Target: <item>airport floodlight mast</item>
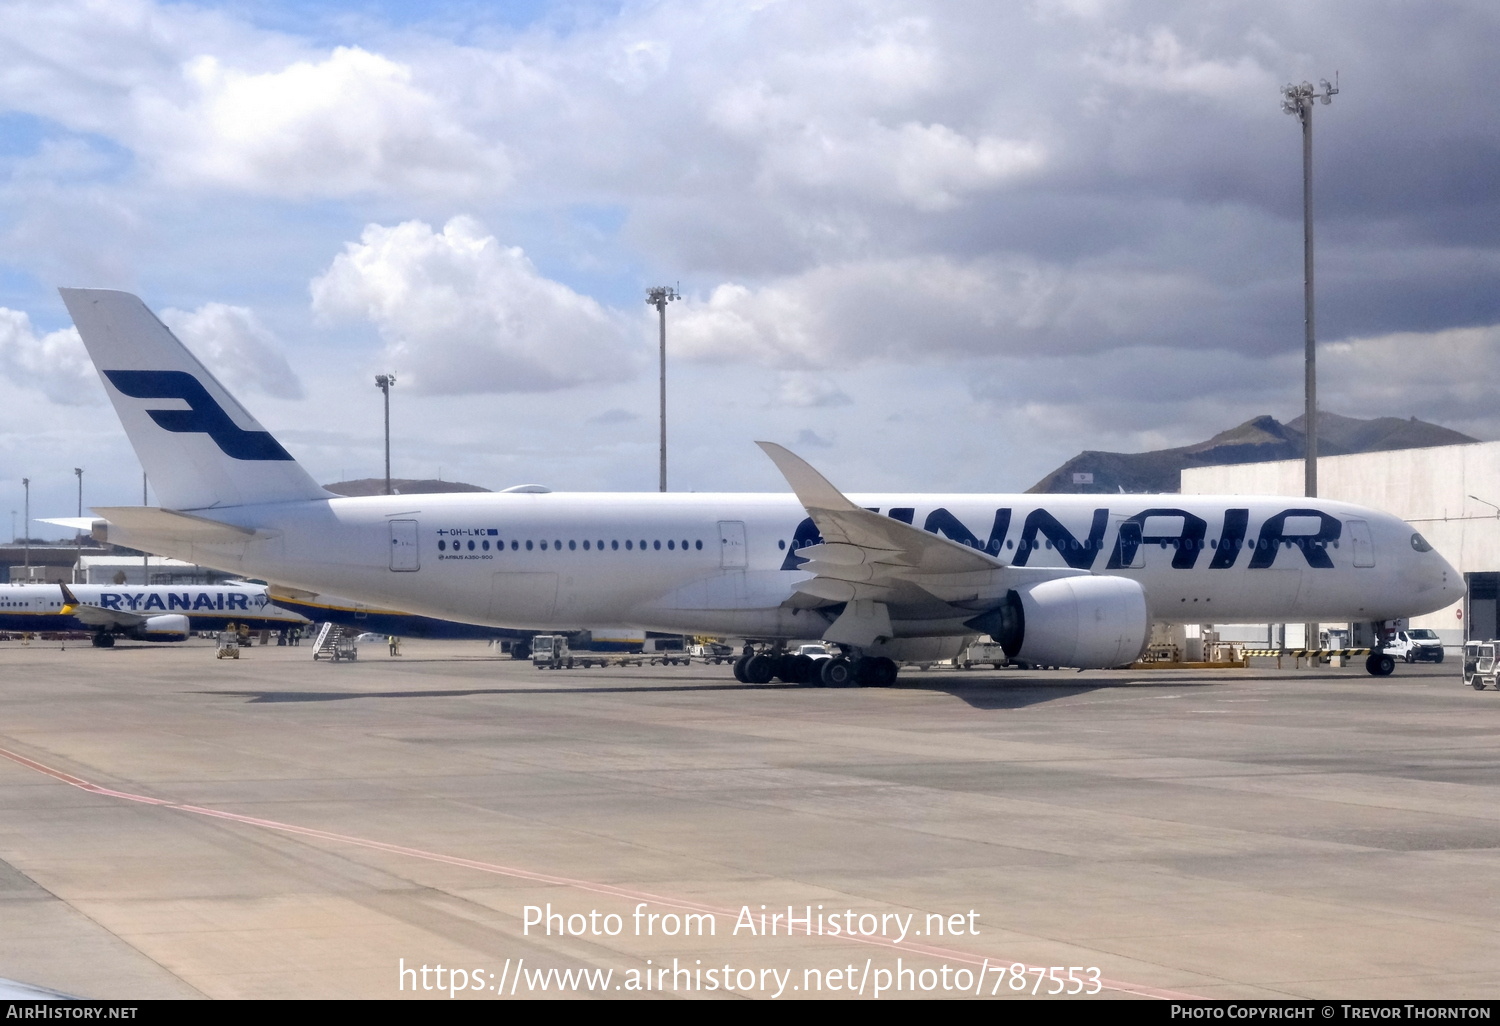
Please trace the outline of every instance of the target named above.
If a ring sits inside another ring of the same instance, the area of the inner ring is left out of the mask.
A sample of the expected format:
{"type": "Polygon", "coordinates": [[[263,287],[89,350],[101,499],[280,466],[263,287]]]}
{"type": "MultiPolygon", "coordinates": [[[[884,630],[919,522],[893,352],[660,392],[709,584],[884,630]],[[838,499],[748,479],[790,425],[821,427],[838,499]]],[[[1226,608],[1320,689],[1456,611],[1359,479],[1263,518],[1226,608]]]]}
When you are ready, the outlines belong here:
{"type": "Polygon", "coordinates": [[[1317,89],[1304,80],[1300,85],[1288,84],[1282,88],[1284,113],[1297,116],[1302,126],[1303,152],[1304,276],[1305,328],[1305,495],[1309,497],[1317,497],[1318,432],[1317,427],[1313,223],[1312,200],[1312,108],[1317,101],[1327,106],[1339,92],[1336,73],[1335,85],[1321,79],[1317,89]]]}
{"type": "Polygon", "coordinates": [[[1470,494],[1468,497],[1484,504],[1490,506],[1496,510],[1496,515],[1497,519],[1500,519],[1500,505],[1493,503],[1474,495],[1470,494]]]}
{"type": "MultiPolygon", "coordinates": [[[[77,552],[73,577],[74,584],[78,582],[78,572],[81,561],[81,549],[83,537],[81,530],[75,532],[75,548],[77,552]]],[[[78,481],[78,510],[77,515],[81,520],[82,512],[83,468],[75,466],[74,471],[78,481]]]]}
{"type": "Polygon", "coordinates": [[[381,374],[375,376],[375,384],[383,392],[384,402],[385,460],[384,466],[385,478],[384,495],[392,495],[390,463],[390,420],[389,391],[396,383],[396,376],[392,374],[381,374]]]}
{"type": "Polygon", "coordinates": [[[667,439],[666,422],[666,322],[665,318],[667,303],[681,299],[680,295],[672,286],[651,287],[647,291],[646,302],[657,309],[659,317],[660,359],[660,478],[659,491],[663,492],[667,491],[667,471],[666,448],[667,439]]]}
{"type": "Polygon", "coordinates": [[[23,533],[25,537],[23,544],[25,554],[24,565],[26,569],[26,578],[29,583],[30,575],[30,561],[29,557],[30,541],[29,492],[29,478],[23,478],[23,486],[25,495],[24,506],[24,529],[23,533]]]}

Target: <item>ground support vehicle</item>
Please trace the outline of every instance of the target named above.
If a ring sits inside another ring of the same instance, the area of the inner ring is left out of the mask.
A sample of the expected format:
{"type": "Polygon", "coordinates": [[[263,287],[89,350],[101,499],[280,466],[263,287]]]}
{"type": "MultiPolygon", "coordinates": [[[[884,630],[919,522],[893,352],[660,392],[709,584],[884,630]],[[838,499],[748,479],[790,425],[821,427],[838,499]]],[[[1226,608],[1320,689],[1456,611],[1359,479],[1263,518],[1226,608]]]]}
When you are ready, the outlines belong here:
{"type": "Polygon", "coordinates": [[[976,642],[966,647],[955,662],[959,669],[968,670],[977,664],[989,664],[996,669],[1002,668],[1008,664],[1008,658],[1002,646],[993,642],[976,642]]]}
{"type": "Polygon", "coordinates": [[[1463,678],[1465,683],[1477,690],[1484,690],[1488,685],[1500,690],[1500,668],[1497,666],[1497,655],[1500,655],[1500,641],[1488,640],[1467,642],[1464,647],[1463,662],[1463,678]]]}
{"type": "Polygon", "coordinates": [[[694,644],[689,650],[689,655],[704,662],[716,665],[722,663],[732,663],[736,661],[737,656],[733,648],[721,643],[694,644]]]}
{"type": "Polygon", "coordinates": [[[233,631],[222,631],[217,634],[216,659],[231,658],[240,659],[240,646],[238,637],[233,631]]]}
{"type": "Polygon", "coordinates": [[[1441,663],[1444,658],[1444,648],[1436,633],[1430,629],[1416,628],[1396,630],[1384,643],[1382,647],[1383,651],[1394,658],[1404,659],[1407,663],[1426,661],[1441,663]]]}
{"type": "Polygon", "coordinates": [[[652,638],[648,637],[644,642],[643,653],[651,665],[690,665],[691,661],[690,652],[682,637],[662,637],[652,638]]]}
{"type": "MultiPolygon", "coordinates": [[[[531,640],[531,660],[536,669],[565,669],[613,666],[644,665],[649,657],[640,653],[599,652],[572,649],[566,635],[536,635],[531,640]]],[[[679,658],[685,664],[687,659],[685,654],[679,658]]]]}

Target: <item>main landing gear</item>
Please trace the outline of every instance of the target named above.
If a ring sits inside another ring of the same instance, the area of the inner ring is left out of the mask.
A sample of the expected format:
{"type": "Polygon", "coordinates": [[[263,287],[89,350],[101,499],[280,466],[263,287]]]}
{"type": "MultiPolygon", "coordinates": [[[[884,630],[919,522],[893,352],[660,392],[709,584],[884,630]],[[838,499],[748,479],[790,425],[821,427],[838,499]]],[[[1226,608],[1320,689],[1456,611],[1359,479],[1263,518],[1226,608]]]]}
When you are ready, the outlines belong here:
{"type": "Polygon", "coordinates": [[[115,643],[115,635],[102,631],[93,634],[91,642],[94,647],[103,648],[108,648],[113,647],[115,643]]]}
{"type": "Polygon", "coordinates": [[[733,671],[736,679],[746,684],[765,684],[774,679],[787,683],[805,686],[839,687],[868,686],[884,687],[894,685],[900,669],[894,661],[886,657],[873,657],[843,653],[831,658],[815,659],[811,656],[788,653],[774,648],[769,650],[749,651],[734,663],[733,671]]]}

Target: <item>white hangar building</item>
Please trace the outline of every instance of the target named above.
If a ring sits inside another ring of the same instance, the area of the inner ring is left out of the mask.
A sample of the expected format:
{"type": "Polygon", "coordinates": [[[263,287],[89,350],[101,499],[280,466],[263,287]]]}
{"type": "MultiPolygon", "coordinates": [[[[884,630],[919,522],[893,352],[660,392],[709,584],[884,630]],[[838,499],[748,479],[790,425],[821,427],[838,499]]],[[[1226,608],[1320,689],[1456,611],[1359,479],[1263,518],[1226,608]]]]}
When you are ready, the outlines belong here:
{"type": "MultiPolygon", "coordinates": [[[[1463,575],[1468,589],[1464,600],[1442,610],[1411,620],[1411,626],[1435,629],[1446,645],[1458,645],[1468,638],[1500,638],[1500,490],[1500,441],[1322,457],[1318,465],[1318,490],[1321,497],[1355,503],[1387,511],[1408,521],[1463,575]]],[[[1180,490],[1186,494],[1260,494],[1302,496],[1305,466],[1302,459],[1262,463],[1183,469],[1180,490]]]]}

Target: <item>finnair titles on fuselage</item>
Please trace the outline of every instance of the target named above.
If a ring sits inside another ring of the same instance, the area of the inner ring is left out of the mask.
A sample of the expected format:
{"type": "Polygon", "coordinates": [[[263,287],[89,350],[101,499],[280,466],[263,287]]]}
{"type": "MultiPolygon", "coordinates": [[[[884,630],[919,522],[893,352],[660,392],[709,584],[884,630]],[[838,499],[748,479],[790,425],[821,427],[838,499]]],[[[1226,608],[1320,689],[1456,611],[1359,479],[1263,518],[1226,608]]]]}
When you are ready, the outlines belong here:
{"type": "Polygon", "coordinates": [[[820,669],[824,682],[889,683],[899,658],[924,658],[966,636],[988,632],[1015,658],[1052,665],[1113,666],[1131,662],[1145,648],[1151,621],[1213,622],[1395,619],[1443,608],[1461,595],[1460,577],[1408,524],[1380,511],[1319,499],[1187,496],[843,495],[809,465],[780,446],[762,443],[794,494],[508,493],[338,497],[324,491],[133,295],[64,289],[63,295],[129,436],[167,508],[103,508],[93,530],[112,541],[314,591],[331,591],[429,616],[544,630],[590,625],[745,637],[764,642],[765,650],[735,670],[747,678],[805,679],[811,670],[780,650],[786,639],[823,638],[844,653],[820,669]]]}

